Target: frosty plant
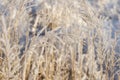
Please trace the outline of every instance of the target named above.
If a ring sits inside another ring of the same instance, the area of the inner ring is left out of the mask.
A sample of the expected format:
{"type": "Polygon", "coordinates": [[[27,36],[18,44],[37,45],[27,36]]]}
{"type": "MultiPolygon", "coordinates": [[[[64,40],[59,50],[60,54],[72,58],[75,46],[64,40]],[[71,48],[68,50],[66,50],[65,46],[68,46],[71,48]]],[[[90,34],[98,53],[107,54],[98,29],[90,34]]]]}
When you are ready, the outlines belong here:
{"type": "Polygon", "coordinates": [[[4,8],[1,12],[0,17],[0,80],[83,80],[87,79],[92,80],[113,80],[115,75],[119,76],[119,70],[115,70],[116,66],[120,66],[119,63],[120,58],[116,56],[114,49],[116,44],[116,40],[111,38],[111,26],[105,24],[110,23],[109,19],[99,14],[99,12],[94,9],[90,4],[83,0],[40,0],[42,1],[37,0],[33,1],[23,0],[11,0],[13,1],[3,0],[0,5],[4,6],[4,8]]]}

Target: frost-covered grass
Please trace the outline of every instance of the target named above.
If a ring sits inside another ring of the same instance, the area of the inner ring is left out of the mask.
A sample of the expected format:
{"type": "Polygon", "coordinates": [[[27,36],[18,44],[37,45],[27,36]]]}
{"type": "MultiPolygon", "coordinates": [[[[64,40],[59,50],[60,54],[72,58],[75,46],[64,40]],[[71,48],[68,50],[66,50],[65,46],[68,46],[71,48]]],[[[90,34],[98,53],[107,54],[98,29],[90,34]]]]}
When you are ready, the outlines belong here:
{"type": "Polygon", "coordinates": [[[42,1],[37,0],[31,4],[26,4],[31,2],[27,0],[11,0],[13,1],[5,0],[0,0],[3,7],[0,8],[0,80],[115,80],[119,79],[120,73],[120,55],[115,50],[117,43],[118,37],[112,37],[112,26],[113,28],[112,22],[108,17],[104,16],[97,10],[88,3],[83,0],[40,0],[42,1]],[[31,26],[30,20],[31,22],[31,15],[34,20],[31,26]],[[36,10],[31,13],[31,8],[36,10]],[[41,35],[44,31],[46,34],[41,35]],[[32,14],[35,12],[34,17],[32,14]]]}

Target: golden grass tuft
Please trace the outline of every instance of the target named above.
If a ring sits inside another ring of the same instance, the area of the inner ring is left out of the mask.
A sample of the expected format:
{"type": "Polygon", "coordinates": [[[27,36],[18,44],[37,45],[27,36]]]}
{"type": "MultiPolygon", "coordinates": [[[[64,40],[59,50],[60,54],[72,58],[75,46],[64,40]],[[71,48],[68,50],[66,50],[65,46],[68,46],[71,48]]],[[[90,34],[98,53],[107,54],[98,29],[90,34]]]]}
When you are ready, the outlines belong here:
{"type": "Polygon", "coordinates": [[[47,0],[39,1],[28,6],[25,6],[26,3],[32,3],[27,0],[13,0],[11,1],[5,0],[1,2],[5,7],[6,10],[0,15],[0,25],[1,29],[0,34],[0,80],[114,80],[115,76],[116,75],[120,76],[119,74],[119,70],[115,70],[120,64],[120,57],[116,56],[118,54],[114,51],[116,44],[116,38],[112,39],[111,36],[111,25],[107,31],[105,22],[110,22],[107,18],[102,17],[90,4],[83,0],[65,0],[67,1],[61,0],[47,0]],[[36,8],[37,5],[36,14],[32,28],[33,34],[36,32],[36,35],[30,35],[31,28],[30,23],[30,19],[31,15],[26,11],[32,7],[36,8]],[[44,35],[39,35],[46,31],[44,35]],[[41,28],[38,32],[38,28],[41,28]],[[51,30],[47,30],[48,27],[51,30]]]}

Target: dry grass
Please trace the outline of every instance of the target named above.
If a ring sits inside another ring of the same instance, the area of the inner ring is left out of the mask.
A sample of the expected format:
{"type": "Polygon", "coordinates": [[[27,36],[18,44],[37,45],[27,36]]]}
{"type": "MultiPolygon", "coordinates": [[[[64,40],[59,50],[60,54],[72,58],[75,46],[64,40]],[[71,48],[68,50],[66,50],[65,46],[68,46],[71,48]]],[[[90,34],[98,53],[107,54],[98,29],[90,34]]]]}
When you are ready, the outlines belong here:
{"type": "Polygon", "coordinates": [[[24,6],[30,1],[26,0],[16,0],[8,1],[10,0],[5,0],[0,3],[6,7],[0,16],[0,29],[1,27],[0,36],[0,80],[114,80],[114,76],[117,75],[119,78],[119,69],[116,70],[117,67],[120,67],[120,57],[116,56],[117,55],[114,49],[116,45],[116,39],[111,38],[111,25],[108,30],[105,23],[110,22],[107,18],[100,16],[98,11],[92,8],[88,3],[83,0],[55,0],[57,1],[51,0],[47,0],[39,1],[35,3],[28,6],[24,6]],[[33,6],[37,7],[36,14],[35,18],[30,12],[30,8],[33,6]],[[31,27],[30,20],[31,22],[31,16],[34,17],[34,22],[31,27]],[[45,34],[41,36],[41,35],[45,30],[45,34]],[[41,29],[37,32],[38,27],[41,29]],[[33,34],[29,34],[31,31],[33,34]],[[47,29],[50,28],[50,30],[47,29]]]}

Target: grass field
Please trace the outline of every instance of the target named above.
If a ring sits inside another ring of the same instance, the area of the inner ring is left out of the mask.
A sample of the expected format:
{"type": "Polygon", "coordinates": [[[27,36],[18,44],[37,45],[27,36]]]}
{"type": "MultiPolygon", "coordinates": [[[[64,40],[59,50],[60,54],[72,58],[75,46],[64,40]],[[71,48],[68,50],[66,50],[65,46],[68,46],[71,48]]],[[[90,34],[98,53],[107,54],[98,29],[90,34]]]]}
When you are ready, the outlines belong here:
{"type": "Polygon", "coordinates": [[[120,23],[119,19],[120,17],[119,7],[120,3],[113,0],[100,0],[102,1],[96,0],[39,0],[0,0],[0,80],[120,80],[120,40],[119,33],[120,33],[119,29],[120,23]]]}

